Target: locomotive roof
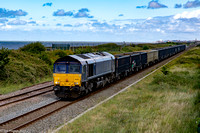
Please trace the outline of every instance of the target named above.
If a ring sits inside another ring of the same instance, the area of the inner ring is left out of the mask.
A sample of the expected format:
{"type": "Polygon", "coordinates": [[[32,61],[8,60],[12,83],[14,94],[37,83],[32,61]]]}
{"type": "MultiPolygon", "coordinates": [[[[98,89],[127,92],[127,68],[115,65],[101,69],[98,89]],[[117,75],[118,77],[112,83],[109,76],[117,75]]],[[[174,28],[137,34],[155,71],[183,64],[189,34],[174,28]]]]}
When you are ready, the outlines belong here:
{"type": "Polygon", "coordinates": [[[137,52],[131,52],[119,54],[113,55],[116,57],[121,57],[124,56],[122,57],[129,56],[131,55],[132,56],[143,54],[145,52],[141,52],[139,51],[137,52]]]}
{"type": "Polygon", "coordinates": [[[185,45],[174,45],[172,46],[159,48],[154,48],[154,50],[158,50],[165,49],[173,48],[183,46],[185,45]]]}
{"type": "Polygon", "coordinates": [[[56,62],[65,61],[77,61],[81,63],[83,65],[88,64],[86,63],[91,64],[92,64],[96,62],[105,61],[115,59],[115,57],[111,54],[107,52],[98,52],[94,53],[81,54],[77,55],[69,55],[61,58],[57,60],[56,61],[56,62]]]}

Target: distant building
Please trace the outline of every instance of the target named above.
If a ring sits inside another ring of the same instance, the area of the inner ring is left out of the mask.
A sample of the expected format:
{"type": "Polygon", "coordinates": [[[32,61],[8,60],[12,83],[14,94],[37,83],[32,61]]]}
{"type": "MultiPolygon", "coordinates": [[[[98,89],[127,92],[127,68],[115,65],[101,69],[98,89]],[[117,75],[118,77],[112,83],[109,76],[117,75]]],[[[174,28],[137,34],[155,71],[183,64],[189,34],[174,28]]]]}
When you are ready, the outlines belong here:
{"type": "Polygon", "coordinates": [[[52,50],[57,50],[58,49],[65,50],[69,50],[70,48],[70,44],[52,44],[52,50]]]}

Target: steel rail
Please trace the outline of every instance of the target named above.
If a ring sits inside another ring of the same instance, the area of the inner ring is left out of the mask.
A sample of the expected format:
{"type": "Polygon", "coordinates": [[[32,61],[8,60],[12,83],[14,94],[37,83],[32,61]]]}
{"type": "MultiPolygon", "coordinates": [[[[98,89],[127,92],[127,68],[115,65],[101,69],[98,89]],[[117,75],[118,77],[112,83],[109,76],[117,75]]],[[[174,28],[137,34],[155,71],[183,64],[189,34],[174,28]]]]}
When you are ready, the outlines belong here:
{"type": "Polygon", "coordinates": [[[18,94],[8,97],[0,99],[0,102],[3,101],[13,98],[20,96],[25,95],[29,93],[31,93],[35,91],[37,91],[50,87],[54,86],[52,85],[48,85],[48,86],[37,88],[39,89],[36,89],[29,91],[18,94]]]}
{"type": "MultiPolygon", "coordinates": [[[[39,92],[39,93],[28,96],[18,98],[18,99],[8,102],[6,102],[2,104],[0,104],[0,107],[8,105],[14,103],[28,99],[32,98],[33,97],[41,95],[46,93],[54,91],[52,89],[48,89],[48,90],[41,92],[39,92]]],[[[28,93],[27,92],[27,94],[28,94],[28,93]]],[[[25,95],[25,94],[24,93],[24,95],[25,95]]],[[[14,98],[14,97],[13,96],[13,98],[14,98]]]]}

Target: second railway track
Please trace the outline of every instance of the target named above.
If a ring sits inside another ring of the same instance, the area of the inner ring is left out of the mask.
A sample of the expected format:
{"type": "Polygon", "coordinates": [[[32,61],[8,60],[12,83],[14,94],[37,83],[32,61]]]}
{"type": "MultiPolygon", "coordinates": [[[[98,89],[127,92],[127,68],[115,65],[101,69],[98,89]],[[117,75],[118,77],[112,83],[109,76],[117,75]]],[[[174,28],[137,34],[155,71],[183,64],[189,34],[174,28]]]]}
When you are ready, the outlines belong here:
{"type": "Polygon", "coordinates": [[[29,91],[23,92],[19,94],[18,94],[8,97],[0,99],[0,107],[8,105],[14,103],[19,102],[24,100],[29,99],[33,97],[34,97],[50,92],[54,91],[52,89],[53,85],[47,85],[49,86],[42,87],[29,91]]]}

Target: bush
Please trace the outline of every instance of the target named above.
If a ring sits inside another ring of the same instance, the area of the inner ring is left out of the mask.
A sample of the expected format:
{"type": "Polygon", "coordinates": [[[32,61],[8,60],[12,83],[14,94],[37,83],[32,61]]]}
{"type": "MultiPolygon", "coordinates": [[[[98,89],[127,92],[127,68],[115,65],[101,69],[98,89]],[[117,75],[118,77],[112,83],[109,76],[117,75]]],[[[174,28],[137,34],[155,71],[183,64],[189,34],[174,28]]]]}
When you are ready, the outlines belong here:
{"type": "Polygon", "coordinates": [[[132,47],[136,47],[136,45],[135,44],[131,44],[132,47]]]}
{"type": "Polygon", "coordinates": [[[40,54],[39,58],[46,62],[48,65],[52,65],[52,63],[50,59],[46,53],[44,52],[40,54]]]}
{"type": "Polygon", "coordinates": [[[39,56],[33,56],[28,53],[24,52],[21,52],[17,50],[13,50],[9,55],[9,56],[12,61],[9,62],[9,64],[7,64],[5,68],[6,78],[4,84],[19,84],[30,83],[34,83],[42,78],[43,78],[46,76],[51,76],[52,72],[52,69],[42,60],[37,57],[39,56]]]}
{"type": "Polygon", "coordinates": [[[7,77],[4,69],[7,64],[8,64],[10,59],[9,60],[8,54],[9,56],[10,51],[2,47],[2,49],[0,51],[0,80],[3,80],[7,78],[5,77],[7,77]]]}
{"type": "Polygon", "coordinates": [[[31,43],[20,48],[19,50],[32,53],[36,54],[40,54],[46,50],[46,49],[43,44],[42,46],[42,43],[38,42],[37,42],[33,43],[31,43]]]}
{"type": "Polygon", "coordinates": [[[200,104],[200,91],[198,91],[196,96],[194,102],[195,105],[200,104]]]}
{"type": "Polygon", "coordinates": [[[85,48],[79,48],[75,50],[75,54],[80,54],[89,53],[93,52],[92,48],[89,46],[85,48]]]}
{"type": "Polygon", "coordinates": [[[121,46],[118,45],[114,43],[109,43],[107,44],[98,45],[97,47],[99,52],[104,51],[120,51],[121,46]]]}
{"type": "Polygon", "coordinates": [[[54,52],[55,56],[59,56],[61,58],[68,55],[67,54],[64,50],[55,50],[54,52]]]}
{"type": "Polygon", "coordinates": [[[128,52],[132,52],[133,50],[132,51],[133,47],[127,46],[126,46],[122,48],[122,51],[128,52]]]}
{"type": "Polygon", "coordinates": [[[149,48],[149,47],[145,45],[144,47],[143,45],[143,50],[148,50],[149,48]]]}
{"type": "Polygon", "coordinates": [[[70,50],[66,50],[67,55],[73,55],[74,53],[74,52],[70,50]]]}
{"type": "Polygon", "coordinates": [[[2,49],[0,51],[0,69],[3,69],[4,68],[6,64],[8,64],[10,59],[8,58],[9,52],[10,54],[9,50],[6,49],[2,47],[2,49]]]}

